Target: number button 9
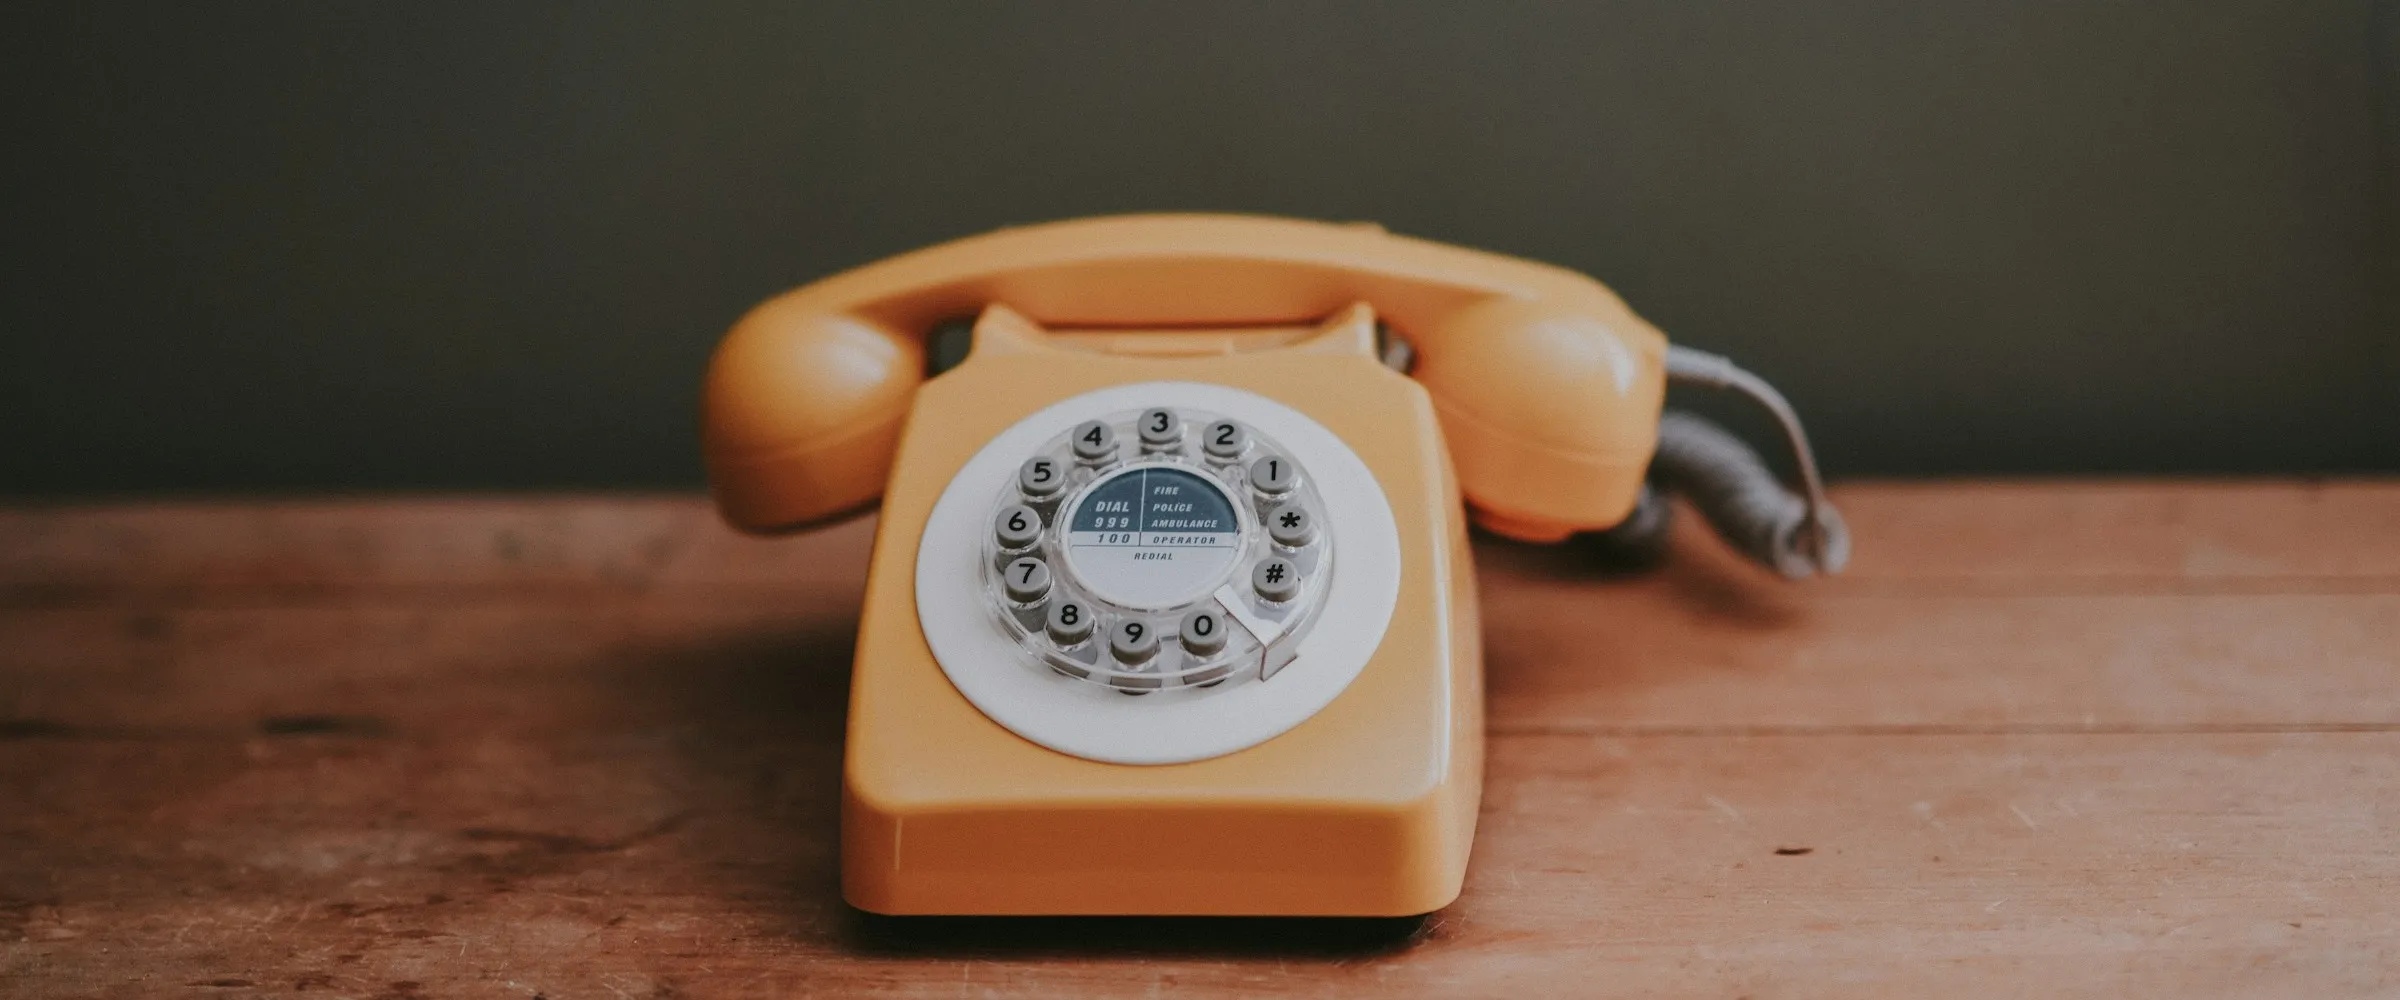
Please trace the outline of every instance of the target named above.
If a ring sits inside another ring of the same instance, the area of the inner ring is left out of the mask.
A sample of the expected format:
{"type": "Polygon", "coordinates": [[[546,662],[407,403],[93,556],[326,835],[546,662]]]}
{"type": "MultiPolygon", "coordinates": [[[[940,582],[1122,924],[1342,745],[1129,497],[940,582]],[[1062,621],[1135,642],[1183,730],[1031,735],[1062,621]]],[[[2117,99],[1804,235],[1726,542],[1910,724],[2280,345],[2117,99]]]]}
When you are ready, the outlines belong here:
{"type": "Polygon", "coordinates": [[[1111,630],[1109,644],[1112,655],[1120,662],[1130,664],[1139,663],[1149,660],[1157,651],[1159,642],[1154,630],[1148,623],[1136,618],[1124,618],[1111,630]]]}

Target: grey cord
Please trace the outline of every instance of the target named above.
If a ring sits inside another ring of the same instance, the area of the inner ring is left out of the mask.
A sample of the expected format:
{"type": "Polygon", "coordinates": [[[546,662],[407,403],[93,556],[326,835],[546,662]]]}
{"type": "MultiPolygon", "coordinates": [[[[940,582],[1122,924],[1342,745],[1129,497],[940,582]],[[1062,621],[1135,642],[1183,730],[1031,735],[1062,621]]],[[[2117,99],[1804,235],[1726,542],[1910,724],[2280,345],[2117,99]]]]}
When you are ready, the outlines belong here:
{"type": "Polygon", "coordinates": [[[1663,414],[1652,474],[1663,486],[1687,496],[1724,538],[1756,559],[1790,578],[1837,573],[1846,563],[1850,545],[1846,528],[1826,496],[1818,468],[1796,412],[1772,385],[1721,356],[1682,347],[1669,347],[1664,363],[1671,380],[1738,392],[1756,402],[1777,420],[1797,465],[1803,491],[1795,497],[1748,447],[1715,424],[1690,414],[1663,414]]]}

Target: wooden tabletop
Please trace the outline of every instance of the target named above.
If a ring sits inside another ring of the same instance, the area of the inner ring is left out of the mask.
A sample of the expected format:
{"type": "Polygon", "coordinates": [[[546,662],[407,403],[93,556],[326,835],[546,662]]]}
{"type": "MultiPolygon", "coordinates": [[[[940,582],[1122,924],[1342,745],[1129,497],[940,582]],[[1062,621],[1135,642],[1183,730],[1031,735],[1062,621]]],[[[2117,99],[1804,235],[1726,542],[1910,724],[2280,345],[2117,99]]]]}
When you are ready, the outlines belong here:
{"type": "Polygon", "coordinates": [[[0,509],[0,992],[11,996],[322,995],[393,997],[1400,995],[1479,996],[2364,996],[2400,992],[2400,482],[2310,484],[1856,485],[1836,494],[1858,537],[1854,569],[1838,580],[1787,586],[1746,568],[1685,524],[1674,562],[1649,576],[1610,577],[1567,550],[1478,543],[1488,640],[1490,748],[1483,816],[1464,898],[1417,927],[1374,921],[893,920],[862,917],[838,900],[835,817],[846,673],[870,530],[864,523],[777,542],[733,536],[694,498],[422,499],[0,509]]]}

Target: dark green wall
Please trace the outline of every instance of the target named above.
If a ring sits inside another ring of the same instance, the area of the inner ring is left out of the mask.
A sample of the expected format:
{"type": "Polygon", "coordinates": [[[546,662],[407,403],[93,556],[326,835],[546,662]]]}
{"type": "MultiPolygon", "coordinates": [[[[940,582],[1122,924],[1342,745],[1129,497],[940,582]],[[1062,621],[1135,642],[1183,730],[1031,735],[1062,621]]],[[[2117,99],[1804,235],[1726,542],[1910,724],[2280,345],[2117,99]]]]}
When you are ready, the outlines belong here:
{"type": "Polygon", "coordinates": [[[1678,340],[1730,353],[1784,385],[1810,419],[1834,474],[2400,471],[2400,313],[2394,306],[2399,16],[2371,2],[1658,3],[870,5],[773,6],[479,3],[55,6],[1,14],[0,489],[16,494],[695,484],[695,382],[716,334],[755,299],[846,265],[1004,223],[1142,209],[1242,210],[1382,221],[1395,230],[1556,261],[1597,275],[1678,340]]]}

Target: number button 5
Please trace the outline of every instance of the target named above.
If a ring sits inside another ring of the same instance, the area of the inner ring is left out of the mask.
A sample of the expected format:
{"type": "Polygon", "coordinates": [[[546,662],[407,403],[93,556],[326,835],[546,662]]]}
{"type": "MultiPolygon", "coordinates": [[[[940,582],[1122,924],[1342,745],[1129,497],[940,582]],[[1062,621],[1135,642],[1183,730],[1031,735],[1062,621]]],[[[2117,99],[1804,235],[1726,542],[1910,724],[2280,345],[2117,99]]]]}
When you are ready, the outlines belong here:
{"type": "Polygon", "coordinates": [[[1057,459],[1038,457],[1029,460],[1021,466],[1018,476],[1018,484],[1021,492],[1030,499],[1044,499],[1055,496],[1065,485],[1065,475],[1057,459]]]}

